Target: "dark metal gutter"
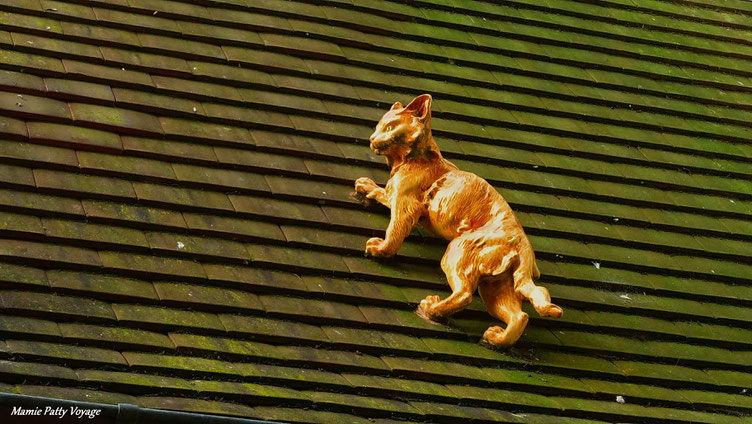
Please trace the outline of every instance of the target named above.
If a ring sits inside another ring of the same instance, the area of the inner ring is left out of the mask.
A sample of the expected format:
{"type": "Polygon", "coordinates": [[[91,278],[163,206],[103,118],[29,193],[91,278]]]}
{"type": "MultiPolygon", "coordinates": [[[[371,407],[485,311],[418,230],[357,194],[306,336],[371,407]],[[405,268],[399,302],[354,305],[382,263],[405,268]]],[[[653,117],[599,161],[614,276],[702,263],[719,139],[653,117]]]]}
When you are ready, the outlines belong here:
{"type": "Polygon", "coordinates": [[[50,423],[65,424],[69,423],[112,424],[169,424],[174,423],[207,424],[281,424],[277,422],[195,413],[183,412],[144,408],[129,404],[120,404],[114,405],[49,398],[16,394],[0,393],[0,422],[25,424],[40,423],[50,423]],[[92,418],[85,414],[79,418],[71,413],[77,408],[84,411],[88,410],[90,415],[97,414],[92,418]],[[59,415],[52,415],[56,411],[66,411],[62,419],[59,415]],[[37,412],[36,416],[28,414],[37,412]],[[20,412],[28,412],[21,416],[20,412]],[[17,414],[13,414],[15,408],[17,414]]]}

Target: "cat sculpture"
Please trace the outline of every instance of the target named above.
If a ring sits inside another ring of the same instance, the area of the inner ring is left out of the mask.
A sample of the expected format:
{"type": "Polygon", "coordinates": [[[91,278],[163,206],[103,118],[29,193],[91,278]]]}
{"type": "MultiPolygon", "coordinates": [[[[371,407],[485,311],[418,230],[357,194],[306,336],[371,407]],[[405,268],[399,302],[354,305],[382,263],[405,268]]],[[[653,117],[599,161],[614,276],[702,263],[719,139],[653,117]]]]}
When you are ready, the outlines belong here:
{"type": "Polygon", "coordinates": [[[540,316],[560,317],[564,311],[552,302],[547,289],[533,283],[540,276],[532,247],[522,227],[507,202],[487,181],[472,173],[463,171],[443,157],[430,132],[432,96],[425,94],[416,98],[404,108],[398,101],[383,115],[370,139],[370,148],[376,153],[385,157],[392,173],[384,189],[368,177],[355,180],[355,190],[361,195],[385,205],[392,211],[385,238],[370,238],[366,244],[366,253],[376,257],[389,257],[395,255],[416,223],[450,241],[440,264],[453,293],[442,300],[438,295],[429,295],[419,303],[418,313],[431,320],[440,322],[469,305],[477,288],[490,315],[506,323],[506,328],[492,326],[485,331],[482,341],[494,347],[504,348],[513,345],[521,336],[528,322],[528,315],[520,308],[524,299],[528,299],[540,316]]]}

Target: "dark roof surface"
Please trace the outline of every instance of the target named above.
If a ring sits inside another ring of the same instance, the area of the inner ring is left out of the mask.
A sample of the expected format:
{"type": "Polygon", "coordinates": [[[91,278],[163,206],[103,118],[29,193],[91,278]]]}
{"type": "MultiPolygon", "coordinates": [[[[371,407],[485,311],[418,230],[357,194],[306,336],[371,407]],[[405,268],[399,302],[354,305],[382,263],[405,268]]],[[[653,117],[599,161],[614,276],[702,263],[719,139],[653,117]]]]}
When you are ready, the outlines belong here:
{"type": "Polygon", "coordinates": [[[0,391],[295,422],[358,423],[389,421],[551,423],[749,423],[752,404],[752,3],[733,0],[520,0],[352,1],[206,0],[3,0],[0,4],[0,324],[0,391]],[[544,284],[565,313],[562,319],[543,319],[533,312],[525,334],[513,351],[496,353],[477,344],[483,331],[494,323],[479,300],[444,327],[426,323],[412,312],[427,294],[447,294],[448,288],[438,265],[445,243],[416,230],[393,261],[379,262],[362,256],[366,239],[383,233],[389,218],[385,208],[365,208],[351,196],[353,180],[368,175],[383,185],[389,175],[383,159],[370,152],[367,140],[378,118],[395,101],[406,101],[426,91],[434,96],[433,131],[446,158],[492,182],[512,205],[533,242],[544,284]]]}

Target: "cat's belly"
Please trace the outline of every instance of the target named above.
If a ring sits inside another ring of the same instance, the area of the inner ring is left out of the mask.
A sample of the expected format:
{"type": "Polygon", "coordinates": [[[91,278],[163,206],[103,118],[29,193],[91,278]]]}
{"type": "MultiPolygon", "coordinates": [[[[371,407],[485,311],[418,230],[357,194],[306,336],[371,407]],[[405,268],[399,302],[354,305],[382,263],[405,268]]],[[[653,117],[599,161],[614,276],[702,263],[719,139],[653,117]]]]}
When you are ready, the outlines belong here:
{"type": "Polygon", "coordinates": [[[471,173],[462,171],[451,171],[435,181],[425,193],[424,203],[427,211],[427,215],[423,222],[424,226],[438,235],[446,239],[451,240],[468,231],[472,231],[482,227],[498,225],[500,231],[503,227],[505,220],[509,218],[513,219],[510,208],[496,190],[483,179],[471,173]]]}

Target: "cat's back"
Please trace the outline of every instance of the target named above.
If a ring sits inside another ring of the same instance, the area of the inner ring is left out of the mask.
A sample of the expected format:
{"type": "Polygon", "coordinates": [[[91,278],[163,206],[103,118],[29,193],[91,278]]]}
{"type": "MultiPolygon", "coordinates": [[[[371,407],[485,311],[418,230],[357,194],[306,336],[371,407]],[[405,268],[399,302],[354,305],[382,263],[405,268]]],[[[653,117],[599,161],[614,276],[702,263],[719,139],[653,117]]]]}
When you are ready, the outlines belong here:
{"type": "Polygon", "coordinates": [[[464,232],[477,229],[492,221],[501,220],[512,211],[497,191],[484,179],[470,172],[453,169],[439,177],[425,192],[424,200],[432,232],[450,240],[464,232]]]}

